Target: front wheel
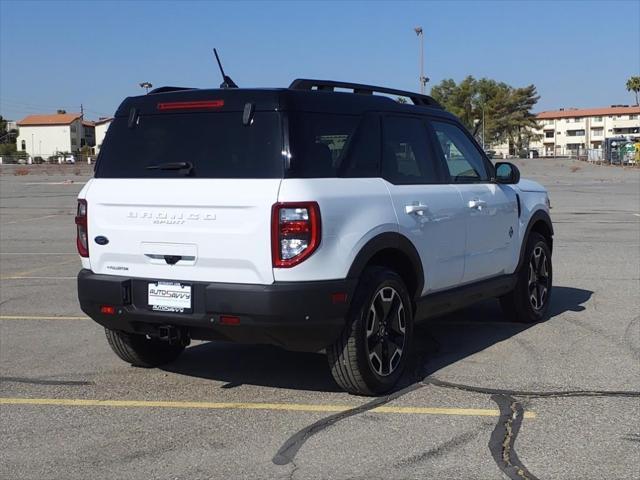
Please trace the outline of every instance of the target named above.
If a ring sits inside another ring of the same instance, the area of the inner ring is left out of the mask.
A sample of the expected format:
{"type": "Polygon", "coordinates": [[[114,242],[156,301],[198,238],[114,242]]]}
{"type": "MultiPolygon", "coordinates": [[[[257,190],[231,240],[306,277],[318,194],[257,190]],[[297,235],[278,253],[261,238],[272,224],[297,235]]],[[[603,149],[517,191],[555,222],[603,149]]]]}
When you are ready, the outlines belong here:
{"type": "Polygon", "coordinates": [[[551,253],[546,239],[541,235],[534,232],[529,236],[525,252],[524,262],[518,274],[517,282],[513,291],[501,297],[500,302],[504,312],[510,319],[523,323],[533,323],[543,320],[548,312],[552,288],[552,272],[551,253]]]}
{"type": "Polygon", "coordinates": [[[116,355],[126,362],[134,366],[148,368],[156,367],[170,362],[176,359],[183,351],[185,347],[182,345],[176,345],[154,338],[150,338],[144,335],[138,334],[132,334],[120,331],[105,329],[106,336],[109,344],[116,355]]]}
{"type": "Polygon", "coordinates": [[[374,395],[383,393],[391,389],[399,379],[405,367],[410,349],[413,332],[413,315],[411,301],[405,285],[401,277],[393,271],[379,267],[372,267],[365,270],[355,294],[344,330],[336,342],[326,350],[332,374],[339,386],[350,393],[365,395],[374,395]]]}

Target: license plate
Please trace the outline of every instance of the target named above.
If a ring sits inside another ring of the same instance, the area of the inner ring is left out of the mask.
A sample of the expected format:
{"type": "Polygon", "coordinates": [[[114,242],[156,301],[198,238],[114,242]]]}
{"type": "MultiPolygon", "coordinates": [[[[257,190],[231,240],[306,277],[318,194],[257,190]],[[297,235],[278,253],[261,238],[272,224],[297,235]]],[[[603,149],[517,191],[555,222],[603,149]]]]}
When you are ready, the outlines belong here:
{"type": "Polygon", "coordinates": [[[158,311],[181,313],[192,313],[192,285],[176,282],[158,282],[153,282],[148,284],[148,304],[151,310],[158,311]]]}

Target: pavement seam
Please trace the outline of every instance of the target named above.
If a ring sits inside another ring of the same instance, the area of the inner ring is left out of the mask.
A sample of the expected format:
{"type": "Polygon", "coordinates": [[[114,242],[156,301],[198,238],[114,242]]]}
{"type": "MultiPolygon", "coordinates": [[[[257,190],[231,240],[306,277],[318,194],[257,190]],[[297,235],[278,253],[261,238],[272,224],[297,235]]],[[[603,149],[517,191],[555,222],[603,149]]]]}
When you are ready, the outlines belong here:
{"type": "Polygon", "coordinates": [[[538,478],[529,472],[520,460],[515,450],[515,442],[522,423],[523,413],[522,405],[510,396],[502,394],[491,395],[491,399],[497,403],[502,413],[500,418],[496,425],[489,442],[489,448],[496,463],[502,472],[512,480],[538,480],[538,478]]]}

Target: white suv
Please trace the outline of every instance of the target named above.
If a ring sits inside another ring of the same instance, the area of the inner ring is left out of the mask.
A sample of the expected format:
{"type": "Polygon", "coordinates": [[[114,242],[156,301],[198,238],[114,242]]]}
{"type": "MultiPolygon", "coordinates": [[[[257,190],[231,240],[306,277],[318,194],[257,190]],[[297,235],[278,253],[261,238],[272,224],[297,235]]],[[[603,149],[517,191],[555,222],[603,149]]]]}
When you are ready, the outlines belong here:
{"type": "Polygon", "coordinates": [[[372,86],[328,81],[296,80],[288,89],[158,89],[144,96],[127,98],[118,109],[103,144],[93,177],[78,195],[77,246],[84,266],[78,276],[78,295],[83,311],[106,328],[107,338],[116,355],[136,366],[152,367],[174,360],[192,339],[274,344],[298,351],[326,351],[334,379],[346,391],[361,394],[379,394],[392,388],[404,370],[411,347],[414,322],[455,310],[485,298],[498,297],[511,319],[532,323],[546,316],[552,285],[551,253],[553,233],[546,190],[535,182],[520,179],[517,167],[506,162],[493,165],[459,121],[428,96],[372,86]],[[408,96],[414,104],[402,104],[376,93],[408,96]]]}

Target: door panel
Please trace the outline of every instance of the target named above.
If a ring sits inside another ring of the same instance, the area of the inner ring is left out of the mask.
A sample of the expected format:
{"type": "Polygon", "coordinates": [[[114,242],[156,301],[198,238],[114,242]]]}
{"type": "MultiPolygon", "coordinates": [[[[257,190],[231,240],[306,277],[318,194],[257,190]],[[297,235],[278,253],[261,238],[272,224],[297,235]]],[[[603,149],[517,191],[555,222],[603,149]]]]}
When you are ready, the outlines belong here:
{"type": "Polygon", "coordinates": [[[398,221],[399,231],[413,243],[421,258],[425,279],[423,294],[457,285],[461,281],[464,267],[466,214],[460,193],[454,186],[445,184],[443,172],[432,145],[428,141],[429,135],[423,119],[413,117],[385,116],[383,126],[383,149],[382,174],[390,194],[398,221]]]}
{"type": "Polygon", "coordinates": [[[516,196],[512,189],[496,184],[462,184],[456,186],[461,195],[466,211],[466,245],[465,268],[463,279],[464,283],[475,281],[505,273],[506,269],[511,265],[518,233],[518,217],[516,196]]]}
{"type": "Polygon", "coordinates": [[[461,127],[453,123],[434,120],[430,122],[434,130],[435,141],[442,163],[448,171],[450,184],[458,190],[462,198],[466,227],[465,266],[462,282],[467,283],[480,280],[505,273],[506,269],[511,266],[519,227],[517,201],[515,192],[507,186],[496,184],[491,181],[491,166],[485,159],[479,148],[461,127]]]}
{"type": "Polygon", "coordinates": [[[459,191],[453,185],[395,185],[387,182],[398,220],[399,232],[411,240],[421,257],[425,280],[423,295],[429,292],[452,287],[459,284],[463,276],[466,233],[466,214],[463,210],[462,198],[459,191]]]}

